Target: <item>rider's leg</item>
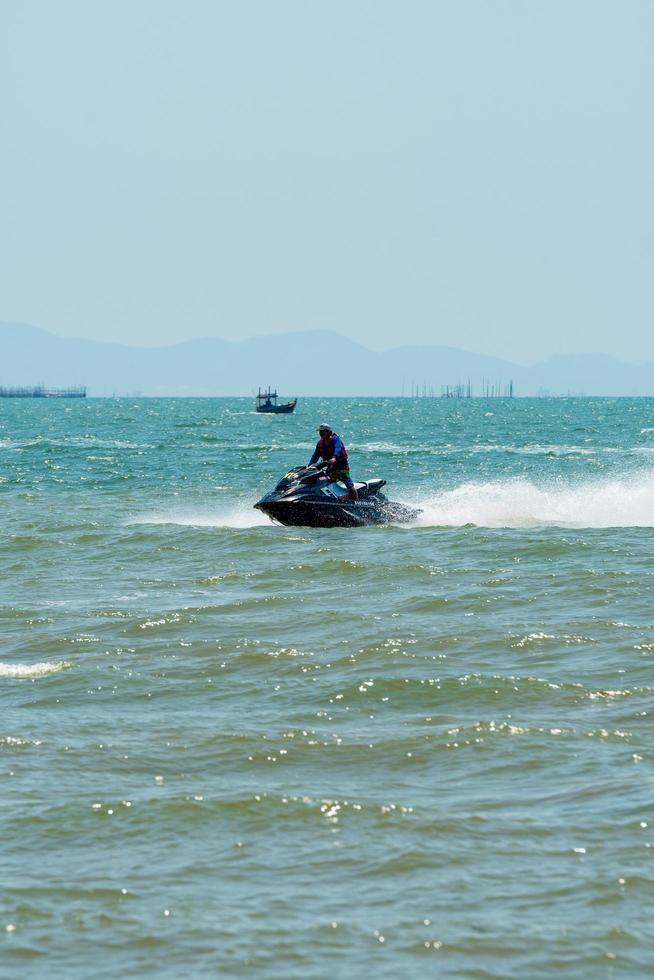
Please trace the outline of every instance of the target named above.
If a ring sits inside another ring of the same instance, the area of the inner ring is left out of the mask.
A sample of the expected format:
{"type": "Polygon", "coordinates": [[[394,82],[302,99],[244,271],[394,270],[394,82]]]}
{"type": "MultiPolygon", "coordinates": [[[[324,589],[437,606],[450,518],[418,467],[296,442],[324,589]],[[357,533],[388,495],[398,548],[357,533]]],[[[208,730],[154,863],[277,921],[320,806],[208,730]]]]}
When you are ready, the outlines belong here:
{"type": "Polygon", "coordinates": [[[350,499],[355,500],[359,500],[358,492],[350,476],[349,475],[343,480],[348,490],[349,495],[350,499]]]}

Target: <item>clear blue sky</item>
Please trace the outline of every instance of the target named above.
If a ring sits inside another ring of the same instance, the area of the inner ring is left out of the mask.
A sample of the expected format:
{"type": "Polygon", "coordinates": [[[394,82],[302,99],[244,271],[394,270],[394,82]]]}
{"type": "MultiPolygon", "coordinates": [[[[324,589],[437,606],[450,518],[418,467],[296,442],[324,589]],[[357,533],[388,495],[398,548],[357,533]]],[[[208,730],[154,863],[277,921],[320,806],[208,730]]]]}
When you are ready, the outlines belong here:
{"type": "Polygon", "coordinates": [[[329,0],[0,0],[0,320],[29,322],[61,334],[150,345],[209,335],[231,338],[307,329],[332,329],[377,349],[408,343],[448,344],[528,362],[550,354],[600,350],[639,362],[654,357],[654,122],[654,4],[645,0],[511,0],[329,0]]]}

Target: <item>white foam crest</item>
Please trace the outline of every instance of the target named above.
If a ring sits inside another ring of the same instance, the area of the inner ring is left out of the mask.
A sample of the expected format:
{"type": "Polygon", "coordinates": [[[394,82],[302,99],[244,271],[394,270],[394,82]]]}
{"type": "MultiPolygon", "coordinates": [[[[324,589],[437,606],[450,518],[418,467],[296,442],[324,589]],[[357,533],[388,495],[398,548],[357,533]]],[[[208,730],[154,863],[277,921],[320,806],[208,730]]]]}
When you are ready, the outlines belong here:
{"type": "Polygon", "coordinates": [[[52,661],[30,664],[0,663],[0,678],[4,677],[11,678],[36,678],[45,676],[52,673],[64,670],[72,666],[71,662],[61,661],[52,661]]]}
{"type": "Polygon", "coordinates": [[[467,483],[418,503],[424,512],[416,523],[421,526],[463,526],[468,524],[486,527],[526,528],[544,526],[587,528],[633,527],[654,527],[654,473],[621,478],[605,479],[573,485],[538,486],[532,482],[521,479],[481,483],[467,483]]]}
{"type": "Polygon", "coordinates": [[[241,504],[207,510],[174,510],[141,516],[128,522],[133,525],[172,525],[194,527],[216,527],[242,529],[253,527],[271,525],[270,519],[260,511],[254,509],[252,503],[243,502],[241,504]]]}
{"type": "Polygon", "coordinates": [[[360,451],[377,453],[381,452],[386,453],[403,454],[407,454],[427,451],[427,447],[420,445],[402,445],[390,442],[382,442],[354,443],[350,444],[350,448],[354,450],[360,451]]]}
{"type": "Polygon", "coordinates": [[[43,742],[40,740],[22,739],[17,737],[8,736],[4,737],[0,737],[0,746],[15,747],[36,746],[40,746],[43,742]]]}

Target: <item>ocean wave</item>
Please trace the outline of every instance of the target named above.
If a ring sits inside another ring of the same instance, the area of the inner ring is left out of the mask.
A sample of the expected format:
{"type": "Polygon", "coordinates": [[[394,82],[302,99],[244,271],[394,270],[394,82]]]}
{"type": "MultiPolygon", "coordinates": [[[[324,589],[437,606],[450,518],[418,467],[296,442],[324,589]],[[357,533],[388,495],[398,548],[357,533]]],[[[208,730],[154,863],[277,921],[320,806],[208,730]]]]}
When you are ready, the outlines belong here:
{"type": "Polygon", "coordinates": [[[589,481],[575,485],[539,485],[524,479],[477,483],[467,482],[455,488],[417,502],[424,512],[417,523],[422,526],[458,526],[473,525],[484,527],[529,528],[544,526],[590,528],[633,527],[654,527],[654,473],[618,478],[589,481]]]}
{"type": "Polygon", "coordinates": [[[403,456],[411,455],[429,457],[464,457],[468,455],[503,455],[534,457],[588,457],[598,455],[621,455],[646,454],[654,451],[651,447],[584,446],[552,443],[529,443],[522,445],[489,442],[461,444],[447,443],[440,444],[411,442],[406,444],[399,444],[391,442],[370,442],[350,445],[350,450],[359,453],[379,453],[403,456]]]}
{"type": "Polygon", "coordinates": [[[118,439],[105,439],[95,436],[82,435],[78,436],[64,436],[58,437],[41,436],[25,439],[0,439],[0,448],[23,450],[35,448],[52,449],[80,448],[85,449],[137,449],[144,450],[154,448],[151,444],[118,439]]]}

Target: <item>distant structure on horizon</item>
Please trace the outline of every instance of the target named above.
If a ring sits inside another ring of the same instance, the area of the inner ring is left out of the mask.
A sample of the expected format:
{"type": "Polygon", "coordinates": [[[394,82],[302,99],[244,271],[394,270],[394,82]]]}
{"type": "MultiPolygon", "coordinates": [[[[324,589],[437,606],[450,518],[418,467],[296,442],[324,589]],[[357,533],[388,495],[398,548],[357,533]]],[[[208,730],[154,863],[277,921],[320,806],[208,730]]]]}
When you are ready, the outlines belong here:
{"type": "MultiPolygon", "coordinates": [[[[482,380],[482,392],[480,396],[474,395],[470,379],[465,383],[458,383],[454,385],[441,385],[441,397],[448,398],[471,398],[475,397],[490,398],[515,398],[514,383],[512,379],[505,386],[501,383],[492,383],[482,380]]],[[[436,397],[434,387],[425,382],[421,385],[411,381],[411,398],[417,398],[436,397]]],[[[405,385],[403,381],[402,397],[405,397],[405,385]]]]}
{"type": "Polygon", "coordinates": [[[42,385],[32,387],[12,387],[0,386],[0,398],[85,398],[87,395],[87,390],[85,386],[81,386],[66,388],[47,388],[42,385]]]}

